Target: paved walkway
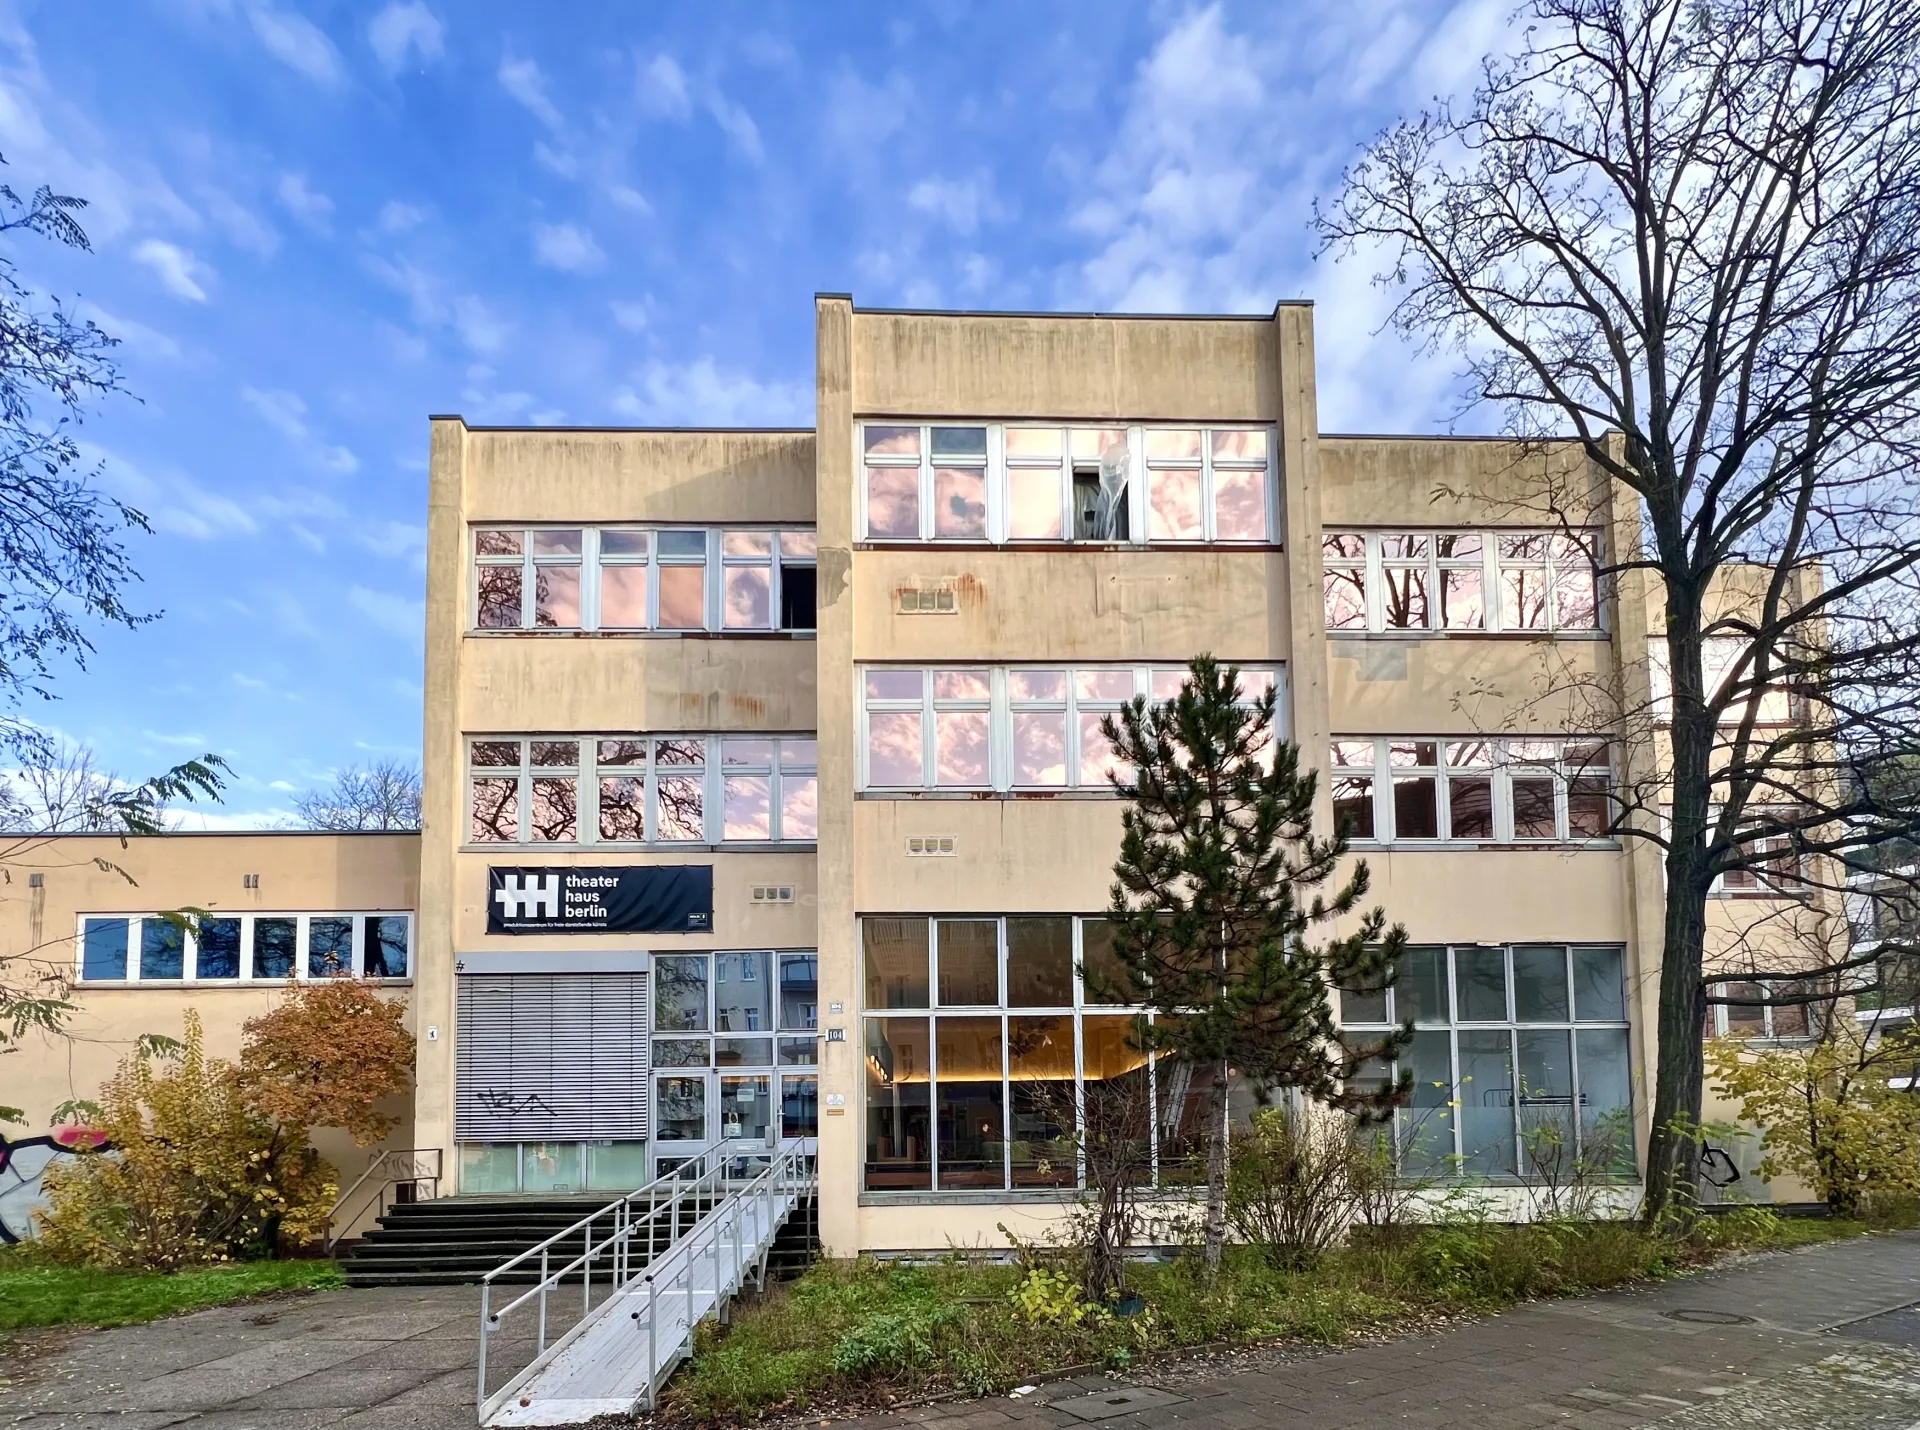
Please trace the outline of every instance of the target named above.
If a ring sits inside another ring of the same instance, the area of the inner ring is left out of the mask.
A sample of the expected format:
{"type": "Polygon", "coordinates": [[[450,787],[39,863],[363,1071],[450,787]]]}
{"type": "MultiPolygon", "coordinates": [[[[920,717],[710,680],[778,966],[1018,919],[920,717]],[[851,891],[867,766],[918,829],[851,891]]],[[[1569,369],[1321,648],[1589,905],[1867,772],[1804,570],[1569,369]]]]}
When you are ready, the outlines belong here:
{"type": "MultiPolygon", "coordinates": [[[[1103,1430],[1257,1430],[1472,1426],[1474,1430],[1525,1430],[1546,1426],[1601,1430],[1656,1423],[1697,1430],[1920,1430],[1920,1233],[1849,1241],[1748,1262],[1642,1291],[1530,1306],[1438,1333],[1323,1354],[1260,1352],[1129,1382],[1099,1377],[1050,1385],[1028,1398],[949,1403],[849,1423],[844,1430],[985,1430],[1100,1425],[1103,1430]]],[[[34,1358],[0,1393],[0,1430],[473,1430],[476,1294],[471,1288],[343,1291],[211,1310],[158,1323],[78,1335],[34,1358]]]]}

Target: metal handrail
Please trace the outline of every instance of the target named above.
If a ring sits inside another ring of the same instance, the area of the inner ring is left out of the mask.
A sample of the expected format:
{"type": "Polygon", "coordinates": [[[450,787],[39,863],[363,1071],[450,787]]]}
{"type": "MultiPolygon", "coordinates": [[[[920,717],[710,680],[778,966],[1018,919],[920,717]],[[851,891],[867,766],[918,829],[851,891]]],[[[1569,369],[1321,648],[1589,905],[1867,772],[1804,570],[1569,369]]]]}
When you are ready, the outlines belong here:
{"type": "MultiPolygon", "coordinates": [[[[323,1242],[323,1253],[330,1255],[340,1239],[334,1228],[342,1210],[376,1174],[397,1166],[405,1166],[401,1174],[383,1176],[378,1186],[382,1195],[388,1186],[409,1182],[429,1182],[436,1195],[442,1172],[442,1148],[388,1149],[372,1159],[361,1175],[335,1202],[329,1212],[323,1242]],[[431,1170],[422,1170],[430,1158],[431,1170]]],[[[345,1227],[351,1227],[358,1217],[357,1212],[346,1218],[345,1227]]]]}
{"type": "MultiPolygon", "coordinates": [[[[799,1143],[771,1155],[764,1144],[721,1144],[591,1213],[498,1266],[481,1278],[481,1310],[476,1405],[482,1424],[493,1408],[509,1399],[590,1324],[594,1264],[606,1256],[611,1262],[606,1283],[607,1298],[639,1283],[647,1286],[649,1355],[645,1403],[650,1407],[661,1376],[656,1363],[654,1314],[660,1287],[656,1278],[661,1268],[684,1253],[690,1268],[699,1238],[706,1235],[713,1260],[716,1306],[724,1303],[732,1288],[722,1288],[722,1220],[729,1222],[733,1243],[730,1285],[739,1286],[745,1269],[740,1212],[751,1196],[763,1196],[767,1206],[766,1226],[771,1229],[776,1195],[797,1188],[799,1163],[810,1156],[799,1143]],[[490,1397],[487,1390],[490,1338],[500,1331],[504,1318],[538,1298],[536,1350],[533,1360],[490,1397]],[[583,1280],[580,1317],[566,1333],[548,1345],[549,1293],[577,1272],[583,1280]],[[540,1263],[540,1279],[498,1310],[491,1307],[495,1280],[537,1257],[540,1263]],[[749,1157],[769,1156],[769,1164],[699,1213],[697,1199],[708,1190],[720,1193],[733,1162],[749,1157]],[[684,1232],[680,1231],[681,1207],[693,1198],[697,1216],[684,1232]],[[551,1262],[556,1251],[569,1252],[577,1235],[579,1250],[557,1269],[551,1262]],[[635,1250],[643,1228],[646,1239],[646,1258],[635,1266],[635,1250]],[[613,1227],[596,1242],[595,1225],[606,1217],[613,1227]],[[658,1233],[664,1223],[666,1236],[663,1244],[658,1233]],[[702,1169],[689,1177],[690,1166],[702,1169]]],[[[694,1292],[688,1281],[689,1309],[694,1292]]]]}

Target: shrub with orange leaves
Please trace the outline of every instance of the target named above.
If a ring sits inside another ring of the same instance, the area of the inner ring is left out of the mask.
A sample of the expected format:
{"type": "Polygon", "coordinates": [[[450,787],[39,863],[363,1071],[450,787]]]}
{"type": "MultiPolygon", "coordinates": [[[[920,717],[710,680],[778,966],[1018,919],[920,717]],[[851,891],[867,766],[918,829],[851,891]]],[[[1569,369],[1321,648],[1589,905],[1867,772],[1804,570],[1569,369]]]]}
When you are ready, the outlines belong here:
{"type": "Polygon", "coordinates": [[[380,995],[368,981],[342,977],[293,985],[286,1000],[272,1011],[245,1023],[239,1079],[251,1105],[262,1115],[288,1128],[338,1127],[347,1130],[362,1147],[383,1140],[399,1122],[399,1115],[381,1108],[381,1101],[407,1092],[414,1060],[415,1039],[403,1027],[404,1005],[380,995]]]}

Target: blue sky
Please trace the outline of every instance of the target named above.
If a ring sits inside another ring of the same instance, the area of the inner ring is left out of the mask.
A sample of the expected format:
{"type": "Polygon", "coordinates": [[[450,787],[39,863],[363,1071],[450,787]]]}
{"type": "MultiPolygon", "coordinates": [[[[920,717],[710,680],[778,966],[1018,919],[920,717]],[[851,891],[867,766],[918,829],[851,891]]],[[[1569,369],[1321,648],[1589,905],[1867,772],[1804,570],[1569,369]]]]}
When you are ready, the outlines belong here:
{"type": "Polygon", "coordinates": [[[35,286],[72,298],[115,336],[131,392],[92,414],[82,434],[110,489],[151,516],[156,534],[133,539],[142,605],[165,616],[136,632],[104,634],[87,670],[61,672],[56,703],[28,711],[134,776],[208,748],[226,755],[236,779],[216,826],[261,823],[337,766],[419,751],[426,414],[449,411],[487,423],[782,425],[811,421],[813,292],[849,291],[865,306],[1266,312],[1278,298],[1315,298],[1324,429],[1440,431],[1453,409],[1445,370],[1377,334],[1384,309],[1364,263],[1315,263],[1306,220],[1357,147],[1393,116],[1471,82],[1479,55],[1503,41],[1508,1],[1328,0],[1220,4],[622,5],[481,0],[52,0],[0,6],[0,178],[87,197],[92,255],[64,255],[32,240],[11,250],[35,286]]]}

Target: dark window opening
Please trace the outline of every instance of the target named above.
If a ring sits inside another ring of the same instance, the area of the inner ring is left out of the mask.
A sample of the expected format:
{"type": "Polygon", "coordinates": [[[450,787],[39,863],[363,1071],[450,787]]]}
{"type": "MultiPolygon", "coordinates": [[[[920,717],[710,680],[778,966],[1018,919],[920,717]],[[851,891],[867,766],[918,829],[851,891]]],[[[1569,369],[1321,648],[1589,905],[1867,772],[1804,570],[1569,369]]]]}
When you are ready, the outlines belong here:
{"type": "Polygon", "coordinates": [[[1124,476],[1104,483],[1099,468],[1076,468],[1073,474],[1072,498],[1073,510],[1073,536],[1075,540],[1125,541],[1130,539],[1127,502],[1124,476]]]}
{"type": "Polygon", "coordinates": [[[816,606],[816,568],[811,566],[783,566],[781,570],[781,595],[780,630],[816,630],[817,619],[816,606]]]}

